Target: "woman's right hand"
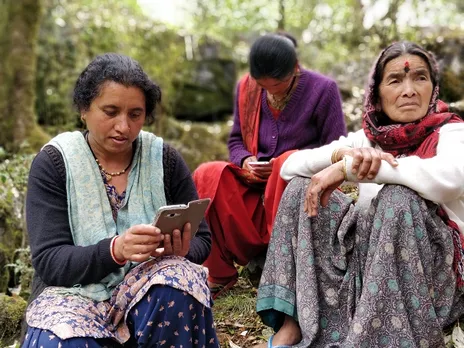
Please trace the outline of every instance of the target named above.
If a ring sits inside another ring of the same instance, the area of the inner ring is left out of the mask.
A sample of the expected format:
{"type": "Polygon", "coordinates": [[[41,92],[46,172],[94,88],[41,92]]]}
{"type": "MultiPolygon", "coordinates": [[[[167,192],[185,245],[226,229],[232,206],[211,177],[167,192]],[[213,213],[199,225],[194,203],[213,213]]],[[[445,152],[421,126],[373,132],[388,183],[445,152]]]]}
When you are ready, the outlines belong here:
{"type": "Polygon", "coordinates": [[[382,150],[369,147],[365,147],[361,148],[342,148],[338,150],[336,161],[340,161],[343,157],[345,155],[351,156],[353,159],[351,171],[352,175],[356,175],[358,180],[362,180],[366,178],[370,180],[374,179],[380,169],[381,161],[384,160],[394,167],[398,166],[398,163],[393,155],[382,150]]]}
{"type": "Polygon", "coordinates": [[[147,261],[155,249],[159,246],[160,242],[164,240],[164,235],[162,234],[160,229],[152,225],[144,224],[136,225],[131,227],[123,234],[118,238],[115,239],[114,250],[115,257],[119,260],[127,260],[137,262],[147,261]]]}
{"type": "Polygon", "coordinates": [[[251,166],[249,164],[250,162],[254,162],[258,161],[256,157],[257,156],[250,156],[244,160],[242,168],[246,169],[252,173],[255,176],[261,179],[268,179],[272,172],[274,158],[270,159],[269,163],[267,164],[261,165],[257,167],[251,166]]]}
{"type": "Polygon", "coordinates": [[[247,163],[251,162],[255,162],[257,161],[257,157],[255,156],[252,156],[248,157],[243,161],[242,168],[251,171],[253,168],[247,163]]]}

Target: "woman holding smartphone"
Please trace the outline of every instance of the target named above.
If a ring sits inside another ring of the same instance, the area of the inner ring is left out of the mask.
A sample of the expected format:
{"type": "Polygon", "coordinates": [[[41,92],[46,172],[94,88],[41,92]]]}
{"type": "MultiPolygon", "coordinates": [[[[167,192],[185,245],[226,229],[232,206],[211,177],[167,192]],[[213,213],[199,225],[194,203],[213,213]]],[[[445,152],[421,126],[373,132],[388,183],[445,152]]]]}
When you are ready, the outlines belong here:
{"type": "Polygon", "coordinates": [[[305,69],[298,64],[295,40],[286,33],[261,36],[251,47],[249,58],[250,73],[244,76],[238,84],[236,92],[234,122],[228,143],[230,162],[214,162],[202,164],[194,173],[194,180],[200,196],[213,198],[207,214],[207,221],[211,229],[213,242],[211,254],[204,264],[209,270],[209,284],[215,298],[234,285],[238,277],[234,262],[245,265],[253,258],[265,251],[269,241],[274,219],[281,196],[286,184],[279,176],[280,166],[292,151],[322,146],[346,134],[346,130],[339,91],[334,81],[320,74],[305,69]]]}
{"type": "Polygon", "coordinates": [[[200,265],[210,252],[211,242],[207,224],[202,221],[193,239],[190,223],[185,224],[183,230],[163,231],[151,224],[160,206],[187,203],[198,198],[189,170],[178,152],[151,133],[142,131],[142,125],[154,120],[154,110],[161,97],[161,90],[148,77],[136,61],[126,56],[109,53],[96,57],[80,75],[74,88],[74,102],[87,129],[83,132],[68,132],[58,135],[42,148],[34,160],[30,171],[27,196],[27,225],[34,269],[32,293],[26,316],[28,328],[22,347],[117,347],[123,345],[132,347],[185,346],[219,347],[213,323],[210,292],[206,280],[206,269],[200,265]]]}

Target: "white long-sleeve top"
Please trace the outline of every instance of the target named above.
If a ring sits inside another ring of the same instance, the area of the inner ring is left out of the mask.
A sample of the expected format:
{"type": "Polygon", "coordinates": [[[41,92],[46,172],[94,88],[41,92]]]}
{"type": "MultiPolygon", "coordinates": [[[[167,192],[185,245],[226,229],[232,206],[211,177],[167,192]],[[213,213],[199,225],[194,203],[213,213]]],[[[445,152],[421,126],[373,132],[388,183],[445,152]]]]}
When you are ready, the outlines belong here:
{"type": "MultiPolygon", "coordinates": [[[[377,175],[372,181],[367,179],[361,180],[351,173],[353,157],[346,156],[346,168],[348,181],[359,182],[359,197],[357,205],[364,206],[370,203],[384,184],[397,184],[409,187],[415,191],[422,197],[437,203],[441,205],[453,221],[457,223],[461,232],[464,233],[464,123],[445,124],[440,130],[436,156],[426,159],[422,159],[416,156],[397,158],[398,166],[393,168],[388,162],[383,160],[377,175]]],[[[355,148],[364,147],[373,147],[372,143],[367,139],[363,130],[359,130],[320,148],[297,151],[288,157],[281,169],[281,177],[287,182],[296,176],[311,177],[323,169],[331,165],[331,155],[335,149],[348,146],[355,148]]]]}

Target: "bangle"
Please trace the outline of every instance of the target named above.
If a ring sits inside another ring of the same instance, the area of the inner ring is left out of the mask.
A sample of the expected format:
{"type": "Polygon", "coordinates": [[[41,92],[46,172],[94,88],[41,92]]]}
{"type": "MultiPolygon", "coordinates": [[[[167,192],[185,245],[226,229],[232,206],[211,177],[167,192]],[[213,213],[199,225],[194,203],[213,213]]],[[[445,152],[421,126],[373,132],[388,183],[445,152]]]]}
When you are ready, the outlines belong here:
{"type": "Polygon", "coordinates": [[[336,148],[332,153],[331,159],[331,163],[334,164],[338,162],[338,153],[340,149],[341,148],[336,148]]]}
{"type": "Polygon", "coordinates": [[[341,161],[342,163],[342,172],[344,176],[344,180],[346,181],[348,180],[347,176],[346,163],[346,157],[344,156],[341,161]]]}
{"type": "Polygon", "coordinates": [[[115,236],[112,240],[110,246],[110,250],[111,256],[116,263],[121,266],[126,264],[127,260],[121,261],[117,259],[114,250],[115,242],[118,237],[119,239],[119,236],[115,236]]]}
{"type": "Polygon", "coordinates": [[[352,147],[347,145],[339,148],[336,148],[332,153],[331,160],[332,164],[339,162],[338,155],[339,157],[339,151],[343,149],[351,149],[352,147]]]}

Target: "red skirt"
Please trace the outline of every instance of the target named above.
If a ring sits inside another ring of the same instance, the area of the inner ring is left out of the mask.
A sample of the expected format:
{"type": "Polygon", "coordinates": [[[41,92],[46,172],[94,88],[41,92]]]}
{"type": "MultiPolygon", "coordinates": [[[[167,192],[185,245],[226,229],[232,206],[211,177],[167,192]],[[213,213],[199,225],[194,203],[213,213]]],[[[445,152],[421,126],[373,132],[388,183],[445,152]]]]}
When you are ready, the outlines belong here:
{"type": "Polygon", "coordinates": [[[233,263],[245,265],[256,256],[266,250],[271,235],[273,223],[281,197],[287,184],[280,176],[280,168],[285,160],[293,151],[289,151],[274,159],[272,173],[265,184],[259,185],[250,184],[238,174],[242,169],[228,162],[210,162],[200,165],[192,175],[200,198],[210,197],[212,201],[206,214],[206,219],[212,233],[212,249],[210,255],[204,264],[209,270],[209,281],[218,284],[226,284],[237,277],[237,271],[233,263]]]}

